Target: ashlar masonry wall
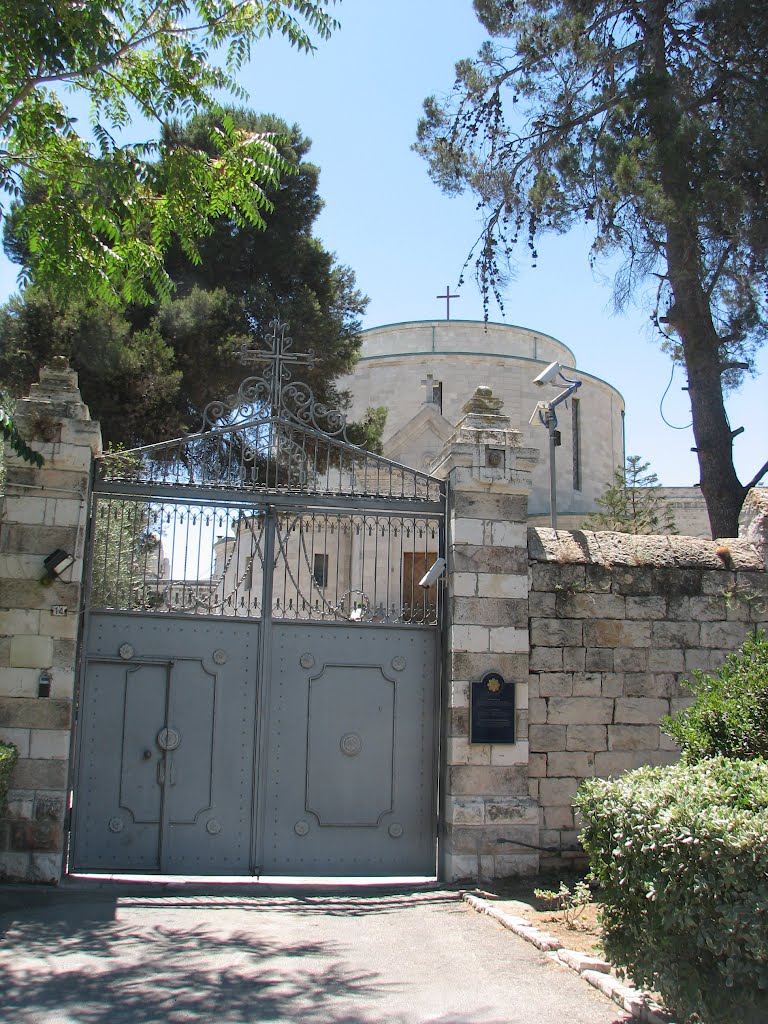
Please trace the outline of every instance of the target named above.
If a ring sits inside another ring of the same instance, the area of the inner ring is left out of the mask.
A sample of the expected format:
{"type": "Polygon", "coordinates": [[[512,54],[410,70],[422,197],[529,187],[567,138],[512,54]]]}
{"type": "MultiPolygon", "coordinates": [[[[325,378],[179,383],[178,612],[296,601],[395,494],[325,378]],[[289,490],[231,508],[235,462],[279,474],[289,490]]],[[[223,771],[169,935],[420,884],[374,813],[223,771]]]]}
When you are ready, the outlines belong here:
{"type": "Polygon", "coordinates": [[[685,683],[695,669],[716,670],[743,642],[748,633],[768,624],[768,578],[761,548],[745,539],[713,541],[673,536],[634,536],[611,533],[566,532],[534,527],[528,531],[530,570],[529,614],[530,654],[528,683],[529,793],[539,803],[541,846],[565,852],[557,855],[542,853],[542,864],[575,856],[578,835],[571,801],[581,780],[594,776],[609,777],[643,765],[672,763],[680,752],[659,727],[660,718],[689,704],[691,697],[685,683]]]}

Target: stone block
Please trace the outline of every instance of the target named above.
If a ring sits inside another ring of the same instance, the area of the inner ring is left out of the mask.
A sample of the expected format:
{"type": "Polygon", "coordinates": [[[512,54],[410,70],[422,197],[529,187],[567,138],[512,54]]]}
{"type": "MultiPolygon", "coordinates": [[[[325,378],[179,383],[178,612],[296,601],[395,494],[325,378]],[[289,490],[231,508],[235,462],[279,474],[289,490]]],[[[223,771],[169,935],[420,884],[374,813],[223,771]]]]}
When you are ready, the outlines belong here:
{"type": "Polygon", "coordinates": [[[626,615],[627,619],[650,620],[656,620],[665,619],[667,612],[667,600],[663,597],[644,595],[635,597],[630,595],[626,599],[626,615]]]}
{"type": "Polygon", "coordinates": [[[530,637],[532,645],[546,647],[582,647],[583,627],[581,620],[561,620],[554,618],[544,618],[542,619],[532,619],[530,625],[530,637]]]}
{"type": "Polygon", "coordinates": [[[30,757],[30,730],[21,728],[10,728],[3,725],[0,720],[0,741],[9,744],[13,744],[17,749],[19,757],[26,758],[30,757]]]}
{"type": "Polygon", "coordinates": [[[663,596],[695,596],[702,594],[702,570],[697,568],[682,568],[678,566],[672,567],[654,567],[653,572],[653,592],[663,596]]]}
{"type": "Polygon", "coordinates": [[[12,637],[19,634],[37,635],[40,631],[41,614],[39,610],[32,609],[20,610],[13,609],[0,612],[0,636],[12,637]]]}
{"type": "Polygon", "coordinates": [[[65,794],[53,792],[52,793],[40,792],[35,793],[33,818],[38,821],[50,821],[62,823],[64,820],[66,808],[66,803],[65,794]]]}
{"type": "Polygon", "coordinates": [[[51,821],[32,821],[21,819],[10,821],[9,834],[9,850],[23,852],[50,852],[63,850],[63,835],[60,823],[51,821]]]}
{"type": "Polygon", "coordinates": [[[536,844],[538,839],[539,824],[499,824],[494,826],[488,825],[481,826],[459,825],[446,827],[446,842],[451,853],[460,855],[479,854],[495,854],[499,849],[498,839],[520,839],[529,844],[536,844]]]}
{"type": "Polygon", "coordinates": [[[30,735],[30,752],[29,757],[33,759],[65,759],[69,757],[71,735],[69,731],[42,729],[32,729],[30,735]]]}
{"type": "Polygon", "coordinates": [[[79,600],[79,587],[73,584],[68,584],[58,581],[44,587],[36,580],[4,580],[0,599],[2,607],[18,609],[41,609],[48,612],[52,605],[61,605],[76,606],[79,600]]]}
{"type": "Polygon", "coordinates": [[[71,701],[63,699],[33,699],[6,697],[0,697],[0,722],[9,727],[27,729],[69,729],[71,722],[71,701]]]}
{"type": "Polygon", "coordinates": [[[451,510],[454,516],[471,518],[506,520],[514,522],[527,523],[528,497],[524,495],[490,494],[483,492],[452,491],[451,510]]]}
{"type": "Polygon", "coordinates": [[[63,853],[38,853],[32,852],[30,859],[30,873],[29,880],[36,883],[57,884],[61,879],[63,867],[63,853]]]}
{"type": "Polygon", "coordinates": [[[518,576],[527,574],[528,570],[527,550],[523,548],[511,548],[488,545],[477,545],[465,544],[452,546],[452,565],[455,572],[478,573],[509,574],[518,576]]]}
{"type": "Polygon", "coordinates": [[[469,712],[468,707],[452,707],[449,712],[448,720],[449,728],[449,736],[466,738],[469,734],[469,712]]]}
{"type": "Polygon", "coordinates": [[[533,647],[530,654],[530,668],[532,672],[555,672],[562,671],[563,667],[563,651],[561,648],[543,647],[533,647]]]}
{"type": "Polygon", "coordinates": [[[572,696],[573,690],[573,677],[571,673],[560,673],[551,672],[547,673],[541,673],[539,677],[539,693],[542,698],[551,697],[567,697],[572,696]]]}
{"type": "Polygon", "coordinates": [[[645,567],[630,567],[622,566],[613,573],[612,592],[628,596],[640,596],[654,594],[653,569],[645,567]]]}
{"type": "Polygon", "coordinates": [[[653,622],[653,645],[658,648],[673,648],[684,649],[700,646],[700,623],[679,621],[680,622],[653,622]]]}
{"type": "Polygon", "coordinates": [[[490,798],[485,800],[485,823],[490,824],[514,824],[523,823],[537,826],[539,818],[537,803],[528,797],[518,797],[516,798],[490,798]]]}
{"type": "Polygon", "coordinates": [[[40,669],[52,666],[54,659],[54,643],[52,638],[44,636],[17,635],[10,638],[10,666],[17,668],[29,668],[40,669]]]}
{"type": "Polygon", "coordinates": [[[588,751],[593,752],[607,749],[607,725],[585,725],[575,724],[567,726],[565,749],[569,751],[588,751]]]}
{"type": "Polygon", "coordinates": [[[490,628],[485,626],[460,625],[462,626],[450,626],[449,631],[449,642],[453,651],[464,651],[472,653],[488,652],[490,648],[490,628]]]}
{"type": "Polygon", "coordinates": [[[580,781],[575,778],[544,778],[539,780],[539,802],[542,807],[558,806],[568,806],[572,805],[580,781]]]}
{"type": "Polygon", "coordinates": [[[450,681],[449,704],[449,708],[466,709],[469,707],[469,683],[466,681],[450,681]]]}
{"type": "Polygon", "coordinates": [[[700,645],[705,648],[721,648],[734,651],[738,649],[751,631],[745,623],[737,621],[715,623],[705,622],[700,625],[700,645]]]}
{"type": "Polygon", "coordinates": [[[40,669],[18,668],[0,668],[0,698],[7,697],[20,699],[37,697],[40,669]]]}
{"type": "Polygon", "coordinates": [[[679,621],[686,622],[691,621],[695,621],[695,616],[692,615],[690,604],[692,598],[687,596],[676,595],[667,598],[667,612],[665,617],[669,622],[679,621]]]}
{"type": "Polygon", "coordinates": [[[490,540],[490,536],[486,536],[486,527],[483,519],[453,517],[451,524],[451,535],[454,544],[464,544],[481,545],[490,540]]]}
{"type": "MultiPolygon", "coordinates": [[[[75,550],[79,535],[79,531],[68,526],[42,526],[38,524],[30,524],[22,522],[6,522],[0,536],[0,552],[16,552],[33,555],[46,556],[59,547],[69,551],[75,550]]],[[[42,576],[42,564],[40,574],[42,576]]]]}
{"type": "Polygon", "coordinates": [[[476,596],[477,592],[477,573],[453,572],[448,576],[448,584],[449,592],[453,599],[467,598],[476,596]]]}
{"type": "Polygon", "coordinates": [[[706,595],[689,598],[690,618],[700,623],[708,621],[726,621],[728,610],[724,596],[706,595]]]}
{"type": "Polygon", "coordinates": [[[573,829],[574,825],[574,813],[572,807],[568,805],[556,805],[543,807],[543,819],[545,828],[558,830],[565,829],[573,829]]]}
{"type": "Polygon", "coordinates": [[[566,741],[566,725],[535,724],[531,723],[529,727],[529,744],[532,752],[543,752],[564,750],[566,741]]]}
{"type": "Polygon", "coordinates": [[[685,659],[684,652],[676,648],[660,648],[652,647],[648,653],[648,670],[654,672],[680,672],[684,670],[685,664],[685,659]]]}
{"type": "Polygon", "coordinates": [[[517,548],[525,550],[527,557],[527,523],[501,521],[490,521],[490,536],[489,541],[491,545],[500,547],[517,548]]]}
{"type": "Polygon", "coordinates": [[[495,652],[527,652],[529,644],[528,632],[526,628],[495,626],[490,628],[490,651],[495,652]]]}
{"type": "Polygon", "coordinates": [[[477,573],[477,595],[484,599],[500,598],[513,599],[525,606],[526,625],[527,623],[528,578],[526,574],[477,573]]]}
{"type": "Polygon", "coordinates": [[[548,563],[534,562],[531,567],[532,579],[532,589],[538,591],[561,592],[565,590],[578,591],[583,591],[585,587],[585,565],[563,565],[556,563],[548,563]]]}
{"type": "Polygon", "coordinates": [[[584,644],[588,647],[609,647],[614,649],[622,647],[639,648],[651,646],[651,623],[637,620],[597,620],[584,622],[584,644]]]}
{"type": "Polygon", "coordinates": [[[527,796],[527,770],[525,766],[515,767],[482,766],[470,765],[456,765],[448,767],[446,793],[453,796],[481,795],[512,796],[527,796]]]}
{"type": "Polygon", "coordinates": [[[504,766],[527,765],[529,757],[529,746],[527,740],[523,739],[518,730],[517,741],[513,744],[494,744],[491,748],[491,764],[497,766],[504,766]]]}
{"type": "Polygon", "coordinates": [[[512,854],[503,854],[494,856],[494,878],[502,878],[537,875],[539,871],[539,858],[537,850],[528,853],[512,854]]]}
{"type": "Polygon", "coordinates": [[[602,695],[602,677],[600,673],[588,672],[573,672],[573,697],[598,697],[602,695]]]}
{"type": "Polygon", "coordinates": [[[471,881],[476,882],[480,880],[481,876],[479,859],[476,855],[470,856],[459,856],[444,851],[444,875],[446,881],[451,882],[471,881]]]}
{"type": "Polygon", "coordinates": [[[531,618],[556,618],[556,597],[555,593],[530,591],[528,596],[529,614],[531,618]]]}
{"type": "Polygon", "coordinates": [[[454,679],[463,680],[478,680],[487,672],[492,671],[498,672],[508,681],[527,682],[528,676],[528,653],[493,652],[458,652],[454,651],[450,654],[452,675],[454,679]]]}
{"type": "Polygon", "coordinates": [[[585,649],[585,670],[592,672],[612,672],[614,669],[614,652],[612,648],[601,648],[589,647],[585,649]]]}
{"type": "Polygon", "coordinates": [[[536,697],[536,698],[529,697],[529,705],[528,709],[529,727],[533,725],[538,725],[546,723],[547,719],[547,703],[545,699],[536,697]]]}
{"type": "Polygon", "coordinates": [[[580,647],[571,647],[563,649],[563,668],[566,671],[579,672],[584,672],[586,667],[586,648],[580,647]]]}
{"type": "Polygon", "coordinates": [[[623,619],[625,615],[625,600],[623,596],[611,594],[579,593],[566,593],[557,594],[556,604],[558,616],[565,618],[584,618],[623,619]]]}
{"type": "Polygon", "coordinates": [[[547,756],[547,777],[569,777],[586,778],[594,775],[594,753],[580,751],[578,752],[550,752],[547,756]]]}
{"type": "Polygon", "coordinates": [[[660,731],[658,726],[652,725],[608,725],[608,749],[612,751],[641,750],[647,751],[659,749],[659,741],[660,731]]]}
{"type": "Polygon", "coordinates": [[[556,725],[583,724],[605,724],[613,720],[614,700],[607,698],[552,698],[548,700],[548,723],[556,725]]]}
{"type": "Polygon", "coordinates": [[[622,697],[660,697],[667,696],[663,676],[640,672],[636,673],[626,672],[622,697]]]}
{"type": "Polygon", "coordinates": [[[597,564],[587,564],[585,567],[585,586],[588,591],[603,593],[611,592],[613,588],[613,573],[604,566],[597,564]]]}
{"type": "Polygon", "coordinates": [[[685,671],[690,673],[696,670],[705,671],[709,670],[711,666],[711,652],[706,649],[701,649],[695,648],[684,651],[685,667],[685,671]]]}
{"type": "Polygon", "coordinates": [[[624,673],[611,673],[601,673],[601,695],[604,697],[619,697],[623,695],[624,683],[624,673]]]}
{"type": "Polygon", "coordinates": [[[669,700],[652,698],[618,698],[615,702],[615,711],[614,722],[620,724],[658,724],[662,716],[669,714],[669,700]]]}
{"type": "Polygon", "coordinates": [[[19,759],[14,769],[11,779],[11,786],[16,789],[43,790],[65,790],[67,783],[67,760],[29,759],[19,759]]]}
{"type": "Polygon", "coordinates": [[[31,854],[6,851],[0,852],[0,881],[26,882],[32,881],[31,854]]]}
{"type": "Polygon", "coordinates": [[[525,627],[527,632],[527,601],[486,597],[454,597],[451,601],[451,617],[454,624],[460,625],[464,624],[525,627]]]}
{"type": "Polygon", "coordinates": [[[464,824],[483,825],[485,818],[485,802],[481,797],[463,798],[450,797],[446,799],[445,810],[445,819],[448,824],[464,824]]]}
{"type": "Polygon", "coordinates": [[[647,671],[648,666],[649,648],[618,648],[614,653],[614,668],[616,672],[630,672],[634,673],[647,671]]]}
{"type": "Polygon", "coordinates": [[[547,767],[546,763],[547,755],[540,753],[529,753],[528,769],[530,778],[540,778],[546,776],[546,771],[547,767]]]}

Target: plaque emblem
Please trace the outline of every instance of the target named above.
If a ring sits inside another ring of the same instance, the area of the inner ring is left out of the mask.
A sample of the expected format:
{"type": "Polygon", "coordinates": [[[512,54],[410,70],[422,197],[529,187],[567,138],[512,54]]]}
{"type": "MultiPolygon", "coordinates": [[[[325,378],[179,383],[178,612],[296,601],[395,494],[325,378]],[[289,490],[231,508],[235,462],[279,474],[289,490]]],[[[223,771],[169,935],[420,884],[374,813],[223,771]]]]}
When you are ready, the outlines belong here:
{"type": "Polygon", "coordinates": [[[500,692],[503,684],[500,678],[492,675],[486,678],[486,686],[489,692],[495,694],[500,692]]]}
{"type": "Polygon", "coordinates": [[[160,730],[157,736],[157,744],[162,750],[169,751],[175,750],[180,744],[181,740],[180,733],[175,728],[168,727],[160,730]]]}
{"type": "Polygon", "coordinates": [[[346,756],[353,757],[360,753],[362,746],[362,742],[361,738],[358,734],[350,732],[342,736],[339,744],[341,750],[346,756]]]}

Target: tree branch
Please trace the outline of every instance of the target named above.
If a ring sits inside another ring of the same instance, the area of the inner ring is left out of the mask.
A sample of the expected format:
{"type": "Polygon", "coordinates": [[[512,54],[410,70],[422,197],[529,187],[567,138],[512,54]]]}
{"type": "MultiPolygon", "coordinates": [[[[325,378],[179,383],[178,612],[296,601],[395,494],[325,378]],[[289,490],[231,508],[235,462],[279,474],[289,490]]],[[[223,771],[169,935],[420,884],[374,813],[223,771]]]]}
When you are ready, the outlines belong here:
{"type": "Polygon", "coordinates": [[[757,485],[766,473],[768,473],[768,461],[766,461],[763,466],[759,469],[757,473],[749,483],[745,485],[744,489],[745,493],[757,485]]]}

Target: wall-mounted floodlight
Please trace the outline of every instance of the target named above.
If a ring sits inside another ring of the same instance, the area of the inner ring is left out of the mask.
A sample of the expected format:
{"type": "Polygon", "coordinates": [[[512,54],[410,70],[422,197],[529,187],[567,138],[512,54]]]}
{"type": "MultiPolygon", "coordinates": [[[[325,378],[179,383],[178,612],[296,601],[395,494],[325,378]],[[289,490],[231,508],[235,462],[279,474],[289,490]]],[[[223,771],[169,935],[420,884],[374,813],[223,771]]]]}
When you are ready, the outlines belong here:
{"type": "Polygon", "coordinates": [[[556,459],[555,449],[561,442],[560,432],[557,427],[556,407],[573,395],[583,382],[565,377],[560,363],[556,361],[551,363],[534,379],[533,383],[538,386],[549,384],[563,389],[552,401],[539,401],[529,421],[530,424],[537,416],[541,423],[547,427],[549,435],[550,477],[550,507],[552,528],[557,529],[556,459]]]}
{"type": "Polygon", "coordinates": [[[427,589],[437,582],[444,572],[446,567],[446,559],[439,556],[419,582],[421,588],[427,589]]]}
{"type": "Polygon", "coordinates": [[[61,574],[73,565],[75,560],[74,556],[62,549],[57,549],[44,559],[44,566],[45,574],[43,578],[43,582],[52,582],[61,576],[61,574]]]}

